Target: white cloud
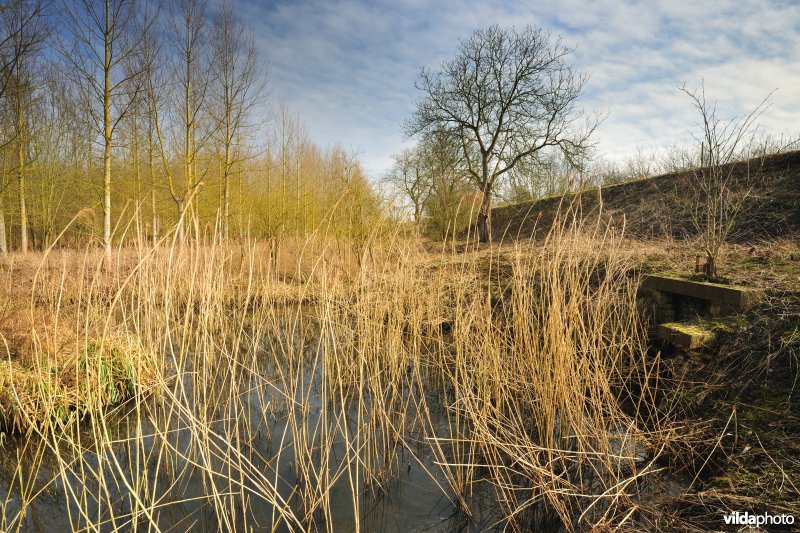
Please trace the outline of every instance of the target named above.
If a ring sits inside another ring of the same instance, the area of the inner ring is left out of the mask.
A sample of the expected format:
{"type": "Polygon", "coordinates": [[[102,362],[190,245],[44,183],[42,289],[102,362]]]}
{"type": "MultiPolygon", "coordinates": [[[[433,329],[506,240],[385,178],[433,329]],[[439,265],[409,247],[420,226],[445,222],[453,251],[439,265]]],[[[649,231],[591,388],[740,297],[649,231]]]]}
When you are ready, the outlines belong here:
{"type": "Polygon", "coordinates": [[[587,111],[606,111],[610,114],[598,131],[601,150],[612,157],[635,152],[637,146],[666,146],[685,138],[695,122],[688,99],[675,88],[685,83],[694,88],[704,79],[708,96],[719,101],[720,108],[735,116],[753,109],[773,88],[780,87],[761,119],[765,129],[776,132],[797,132],[800,87],[800,7],[793,2],[767,2],[747,0],[644,2],[609,0],[566,0],[550,4],[493,0],[446,1],[433,4],[420,0],[399,1],[311,0],[300,2],[278,1],[265,6],[257,0],[239,0],[271,64],[272,95],[285,99],[307,122],[312,138],[323,144],[337,143],[361,149],[366,168],[377,175],[390,163],[390,155],[402,149],[401,121],[412,112],[414,100],[420,96],[412,85],[420,65],[434,67],[454,53],[459,39],[467,36],[474,28],[497,24],[504,26],[532,24],[548,27],[575,48],[574,66],[591,75],[583,102],[587,111]]]}

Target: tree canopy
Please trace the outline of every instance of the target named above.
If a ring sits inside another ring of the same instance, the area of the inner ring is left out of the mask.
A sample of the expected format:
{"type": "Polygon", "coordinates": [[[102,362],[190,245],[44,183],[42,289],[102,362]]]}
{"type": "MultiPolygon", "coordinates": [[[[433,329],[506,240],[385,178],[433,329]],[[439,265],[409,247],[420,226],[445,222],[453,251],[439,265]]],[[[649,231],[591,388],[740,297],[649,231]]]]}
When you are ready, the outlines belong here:
{"type": "Polygon", "coordinates": [[[587,149],[596,122],[588,121],[577,104],[587,78],[576,71],[567,61],[573,50],[541,28],[528,26],[521,31],[493,26],[477,30],[467,39],[460,42],[456,55],[442,64],[435,72],[423,66],[415,86],[425,94],[417,103],[415,112],[404,126],[408,137],[431,132],[446,137],[460,152],[459,163],[483,195],[478,217],[478,235],[482,242],[490,239],[489,218],[492,197],[497,181],[525,160],[534,159],[546,147],[556,147],[570,159],[587,149]]]}

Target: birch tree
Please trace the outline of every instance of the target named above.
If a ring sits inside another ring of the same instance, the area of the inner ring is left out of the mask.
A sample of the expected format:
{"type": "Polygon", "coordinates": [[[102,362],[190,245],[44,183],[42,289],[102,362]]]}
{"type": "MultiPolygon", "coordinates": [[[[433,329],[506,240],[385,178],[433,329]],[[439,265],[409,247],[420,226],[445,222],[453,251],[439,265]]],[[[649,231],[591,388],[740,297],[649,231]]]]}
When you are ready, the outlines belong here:
{"type": "MultiPolygon", "coordinates": [[[[164,41],[156,30],[155,24],[142,31],[142,65],[145,108],[147,115],[147,165],[150,184],[151,230],[152,245],[157,246],[159,230],[159,222],[157,204],[158,177],[159,173],[156,168],[160,166],[166,176],[167,188],[178,209],[179,221],[183,210],[183,194],[178,191],[169,157],[163,118],[168,112],[166,102],[170,87],[168,80],[170,72],[164,68],[165,62],[164,41]],[[155,163],[156,153],[159,157],[160,165],[155,163]]],[[[155,14],[154,19],[159,20],[157,15],[161,10],[161,4],[157,2],[146,2],[146,8],[154,10],[155,14]]],[[[178,231],[182,233],[182,224],[178,224],[178,231]]]]}
{"type": "MultiPolygon", "coordinates": [[[[199,233],[199,225],[196,209],[193,201],[203,183],[203,179],[207,169],[202,169],[199,173],[197,168],[198,156],[208,140],[209,135],[200,129],[206,108],[210,75],[208,42],[206,36],[206,16],[207,0],[176,0],[171,4],[169,31],[174,52],[173,63],[173,72],[178,88],[176,96],[181,136],[184,182],[185,186],[179,193],[171,173],[170,191],[179,211],[179,219],[178,226],[179,238],[183,240],[183,226],[185,216],[188,212],[195,226],[195,233],[199,233]]],[[[163,136],[160,145],[164,153],[163,136]]]]}

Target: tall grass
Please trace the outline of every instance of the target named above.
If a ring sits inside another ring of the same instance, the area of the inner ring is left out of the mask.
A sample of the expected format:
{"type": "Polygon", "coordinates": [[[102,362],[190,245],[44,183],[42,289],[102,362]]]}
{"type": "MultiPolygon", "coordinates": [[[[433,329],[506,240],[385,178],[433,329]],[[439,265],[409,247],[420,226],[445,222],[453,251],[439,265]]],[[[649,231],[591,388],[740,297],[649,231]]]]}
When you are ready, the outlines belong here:
{"type": "MultiPolygon", "coordinates": [[[[492,522],[525,531],[547,515],[568,529],[625,523],[637,481],[648,473],[656,441],[651,372],[658,360],[648,360],[635,298],[637,282],[618,236],[606,226],[571,220],[557,226],[543,242],[427,253],[419,242],[399,237],[372,241],[357,256],[337,253],[321,236],[297,244],[290,253],[257,242],[229,243],[213,239],[198,247],[164,242],[161,247],[120,250],[113,272],[102,271],[98,254],[55,253],[40,259],[40,274],[31,289],[29,315],[50,314],[59,319],[30,324],[33,339],[70,331],[70,346],[58,357],[41,341],[30,345],[28,372],[42,383],[73,368],[81,399],[63,400],[49,386],[37,389],[40,417],[24,425],[29,433],[4,446],[19,446],[21,460],[6,470],[7,496],[2,504],[3,530],[31,527],[33,510],[56,507],[55,518],[75,529],[164,528],[332,530],[336,524],[371,530],[366,509],[412,469],[425,468],[440,492],[465,519],[477,522],[485,507],[492,522]],[[56,402],[73,414],[53,417],[56,402]],[[52,491],[64,496],[52,505],[45,500],[52,491]]],[[[21,373],[12,371],[4,390],[20,390],[21,373]]],[[[22,364],[13,347],[7,350],[7,368],[22,364]]]]}

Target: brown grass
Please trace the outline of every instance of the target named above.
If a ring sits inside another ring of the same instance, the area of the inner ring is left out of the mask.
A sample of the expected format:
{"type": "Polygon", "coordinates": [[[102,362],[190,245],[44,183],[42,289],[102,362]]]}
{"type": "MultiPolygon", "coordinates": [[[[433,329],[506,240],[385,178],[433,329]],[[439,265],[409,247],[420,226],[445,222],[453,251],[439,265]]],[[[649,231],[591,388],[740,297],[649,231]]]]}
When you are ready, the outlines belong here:
{"type": "MultiPolygon", "coordinates": [[[[633,246],[607,224],[581,220],[556,226],[545,240],[496,246],[432,247],[411,239],[384,238],[356,246],[320,236],[279,242],[207,243],[119,249],[111,271],[102,270],[98,252],[61,251],[8,259],[0,267],[0,292],[7,302],[0,316],[0,333],[8,346],[0,373],[0,405],[6,426],[28,431],[23,446],[36,451],[34,460],[17,464],[2,511],[4,530],[25,528],[25,506],[34,506],[51,486],[63,487],[66,516],[72,528],[143,527],[167,523],[168,509],[192,506],[208,527],[232,530],[265,527],[330,531],[345,512],[356,529],[369,528],[362,521],[367,494],[381,495],[412,466],[428,468],[445,496],[469,518],[480,499],[490,502],[492,518],[511,530],[528,530],[546,513],[568,530],[634,527],[655,512],[642,498],[650,479],[659,480],[662,459],[674,450],[695,450],[710,439],[681,418],[680,403],[662,390],[663,361],[648,349],[636,302],[637,276],[660,252],[653,242],[633,246]],[[334,490],[349,493],[349,510],[332,509],[334,490]],[[119,402],[125,402],[124,430],[115,427],[119,402]],[[200,491],[189,497],[181,489],[189,483],[200,491]]],[[[668,387],[683,387],[679,378],[668,387]]]]}

